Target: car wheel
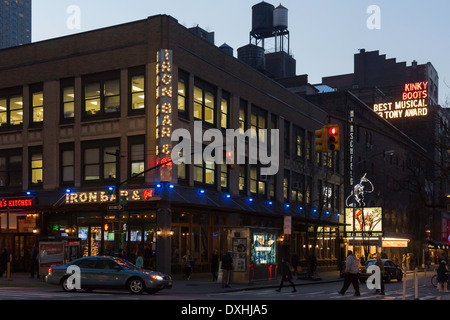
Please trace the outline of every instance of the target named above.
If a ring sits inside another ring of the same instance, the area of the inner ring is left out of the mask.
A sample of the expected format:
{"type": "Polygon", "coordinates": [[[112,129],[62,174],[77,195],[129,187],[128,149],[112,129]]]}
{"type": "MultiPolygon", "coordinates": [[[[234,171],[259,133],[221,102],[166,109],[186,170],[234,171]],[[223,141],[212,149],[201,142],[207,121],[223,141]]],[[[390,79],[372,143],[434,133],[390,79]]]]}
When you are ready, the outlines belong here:
{"type": "Polygon", "coordinates": [[[144,292],[145,288],[145,284],[143,280],[139,278],[133,278],[129,280],[128,285],[128,290],[133,294],[141,294],[144,292]]]}
{"type": "Polygon", "coordinates": [[[67,281],[69,277],[70,276],[64,276],[66,277],[62,278],[61,283],[62,290],[65,292],[73,292],[76,290],[74,289],[70,289],[68,285],[68,281],[67,281]]]}
{"type": "Polygon", "coordinates": [[[401,272],[397,278],[397,281],[400,282],[403,280],[403,274],[402,276],[401,272]]]}

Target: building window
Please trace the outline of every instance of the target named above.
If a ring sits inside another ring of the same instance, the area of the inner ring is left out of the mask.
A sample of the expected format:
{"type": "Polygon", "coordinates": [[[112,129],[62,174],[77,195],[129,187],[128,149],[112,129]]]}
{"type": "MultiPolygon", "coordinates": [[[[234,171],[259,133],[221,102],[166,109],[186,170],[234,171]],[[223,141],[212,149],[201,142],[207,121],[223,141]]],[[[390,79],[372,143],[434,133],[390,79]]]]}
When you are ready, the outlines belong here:
{"type": "Polygon", "coordinates": [[[61,181],[62,185],[73,184],[75,177],[75,160],[74,149],[73,144],[69,144],[65,145],[61,145],[60,147],[61,153],[60,159],[61,163],[61,181]]]}
{"type": "Polygon", "coordinates": [[[146,98],[145,91],[145,72],[144,68],[139,68],[139,70],[130,70],[130,78],[129,89],[131,101],[131,112],[135,112],[139,113],[139,111],[143,112],[145,109],[145,102],[146,98]]]}
{"type": "Polygon", "coordinates": [[[188,86],[189,80],[189,75],[185,72],[179,70],[178,79],[178,111],[180,116],[184,118],[188,117],[188,101],[189,84],[188,86]]]}
{"type": "Polygon", "coordinates": [[[247,191],[247,184],[246,180],[247,172],[246,165],[240,164],[239,167],[239,191],[242,193],[246,193],[247,191]]]}
{"type": "Polygon", "coordinates": [[[313,144],[312,134],[311,132],[307,132],[306,147],[306,151],[305,149],[306,155],[306,159],[308,162],[312,162],[312,142],[313,144]]]}
{"type": "Polygon", "coordinates": [[[243,100],[242,99],[240,103],[239,118],[239,129],[242,135],[243,134],[244,134],[247,129],[247,102],[243,100]]]}
{"type": "Polygon", "coordinates": [[[112,78],[97,80],[93,80],[89,79],[85,80],[84,89],[84,117],[88,118],[100,116],[116,115],[120,113],[120,83],[119,76],[116,78],[112,77],[112,78]]]}
{"type": "MultiPolygon", "coordinates": [[[[144,137],[134,137],[130,138],[129,145],[129,162],[130,160],[129,169],[129,177],[133,177],[145,171],[145,148],[144,137]]],[[[144,175],[140,175],[138,179],[144,179],[144,175]]]]}
{"type": "Polygon", "coordinates": [[[194,182],[196,183],[208,185],[215,185],[215,165],[212,161],[211,163],[204,162],[202,165],[194,164],[194,182]]]}
{"type": "Polygon", "coordinates": [[[36,151],[31,151],[30,154],[31,177],[31,185],[41,185],[43,182],[43,156],[42,152],[36,151]]]}
{"type": "Polygon", "coordinates": [[[22,163],[22,150],[13,150],[11,151],[2,151],[2,156],[0,156],[0,187],[22,187],[22,170],[23,172],[22,163]]]}
{"type": "Polygon", "coordinates": [[[291,197],[291,201],[295,203],[302,204],[303,204],[304,200],[304,176],[294,172],[292,174],[292,180],[291,197]]]}
{"type": "Polygon", "coordinates": [[[228,190],[229,182],[229,172],[228,165],[226,164],[221,164],[220,166],[221,170],[220,174],[221,186],[224,190],[228,190]]]}
{"type": "Polygon", "coordinates": [[[253,194],[260,196],[265,196],[266,194],[266,185],[267,181],[265,181],[266,177],[262,177],[260,174],[260,167],[253,165],[250,168],[250,192],[253,194]]]}
{"type": "Polygon", "coordinates": [[[284,123],[284,153],[286,157],[289,157],[290,155],[290,151],[291,147],[290,142],[290,124],[289,122],[285,120],[284,123]]]}
{"type": "Polygon", "coordinates": [[[216,97],[215,92],[216,92],[215,88],[201,81],[196,81],[194,88],[194,118],[201,120],[206,124],[215,125],[216,120],[215,113],[216,97]]]}
{"type": "Polygon", "coordinates": [[[283,184],[283,198],[285,202],[289,202],[289,180],[290,172],[286,170],[284,171],[283,184]]]}
{"type": "Polygon", "coordinates": [[[74,88],[73,84],[68,86],[64,86],[62,89],[62,119],[65,120],[73,120],[75,116],[75,99],[74,88]]]}
{"type": "Polygon", "coordinates": [[[229,109],[230,101],[230,97],[228,93],[222,92],[221,107],[221,128],[226,129],[229,127],[229,113],[230,107],[229,109]]]}
{"type": "Polygon", "coordinates": [[[0,129],[11,129],[12,127],[21,126],[23,123],[23,99],[22,95],[17,94],[17,95],[13,94],[13,95],[0,96],[0,129]]]}
{"type": "Polygon", "coordinates": [[[119,143],[115,144],[110,142],[105,142],[105,146],[99,147],[95,146],[95,147],[88,144],[84,146],[83,159],[83,177],[84,181],[111,181],[116,179],[116,156],[114,155],[119,148],[119,143]]]}
{"type": "Polygon", "coordinates": [[[31,115],[30,117],[31,125],[34,126],[38,125],[42,125],[44,120],[44,97],[42,88],[41,84],[37,86],[31,86],[30,88],[31,106],[31,115]]]}
{"type": "Polygon", "coordinates": [[[295,149],[294,151],[295,157],[299,158],[303,158],[305,154],[304,147],[304,143],[303,145],[304,139],[304,130],[300,129],[301,128],[294,127],[294,133],[295,149]]]}
{"type": "Polygon", "coordinates": [[[259,130],[262,129],[267,129],[267,112],[264,110],[260,108],[256,107],[252,107],[251,120],[252,138],[257,138],[260,144],[261,143],[266,143],[268,137],[260,136],[259,130]]]}

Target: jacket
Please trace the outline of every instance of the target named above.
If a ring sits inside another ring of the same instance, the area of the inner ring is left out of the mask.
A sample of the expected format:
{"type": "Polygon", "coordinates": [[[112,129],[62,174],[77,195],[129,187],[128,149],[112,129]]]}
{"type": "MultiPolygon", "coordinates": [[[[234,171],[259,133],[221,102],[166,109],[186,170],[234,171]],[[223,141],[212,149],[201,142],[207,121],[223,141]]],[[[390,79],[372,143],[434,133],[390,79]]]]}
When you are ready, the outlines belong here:
{"type": "Polygon", "coordinates": [[[448,269],[446,264],[445,261],[442,261],[439,266],[437,270],[437,278],[438,282],[442,283],[447,281],[448,280],[448,276],[447,275],[448,269]]]}
{"type": "Polygon", "coordinates": [[[357,274],[359,271],[359,266],[358,261],[355,255],[351,254],[353,255],[349,255],[346,260],[346,265],[345,272],[353,274],[357,274]]]}

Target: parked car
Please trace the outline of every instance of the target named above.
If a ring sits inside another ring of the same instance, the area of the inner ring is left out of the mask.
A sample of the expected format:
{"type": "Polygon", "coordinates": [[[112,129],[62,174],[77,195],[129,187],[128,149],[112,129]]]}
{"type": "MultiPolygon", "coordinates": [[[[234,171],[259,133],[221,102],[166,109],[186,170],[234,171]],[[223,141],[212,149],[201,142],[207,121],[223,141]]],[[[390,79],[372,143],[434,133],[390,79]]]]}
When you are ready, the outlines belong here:
{"type": "Polygon", "coordinates": [[[67,272],[67,268],[73,265],[78,266],[80,271],[80,285],[83,290],[90,291],[97,289],[127,289],[133,294],[141,294],[145,291],[152,294],[164,289],[171,289],[173,284],[172,278],[168,275],[158,272],[140,269],[128,261],[120,258],[98,256],[96,257],[86,257],[80,258],[62,266],[53,266],[49,268],[49,272],[45,279],[47,283],[55,285],[60,285],[64,291],[72,291],[68,285],[67,280],[70,276],[67,272]]]}
{"type": "MultiPolygon", "coordinates": [[[[382,259],[384,266],[383,280],[387,283],[394,279],[400,282],[403,278],[403,273],[401,267],[397,265],[392,261],[388,259],[382,259]]],[[[365,265],[360,267],[359,279],[361,283],[365,283],[372,274],[373,272],[367,273],[367,268],[371,266],[376,264],[376,260],[370,260],[365,263],[365,265]]]]}

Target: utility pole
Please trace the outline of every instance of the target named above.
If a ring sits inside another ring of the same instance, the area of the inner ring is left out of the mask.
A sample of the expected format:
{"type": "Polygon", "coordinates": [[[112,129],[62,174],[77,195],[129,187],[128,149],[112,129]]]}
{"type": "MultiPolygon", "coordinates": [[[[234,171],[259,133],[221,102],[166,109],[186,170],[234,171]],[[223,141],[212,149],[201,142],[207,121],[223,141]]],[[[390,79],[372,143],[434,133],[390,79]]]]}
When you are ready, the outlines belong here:
{"type": "Polygon", "coordinates": [[[120,217],[121,199],[120,195],[121,177],[121,162],[120,149],[117,149],[115,153],[105,153],[116,157],[116,177],[115,192],[116,200],[114,206],[109,206],[107,210],[111,213],[115,212],[114,213],[114,256],[118,257],[121,253],[120,240],[121,235],[120,228],[120,217]],[[114,207],[114,210],[111,208],[114,207]]]}

